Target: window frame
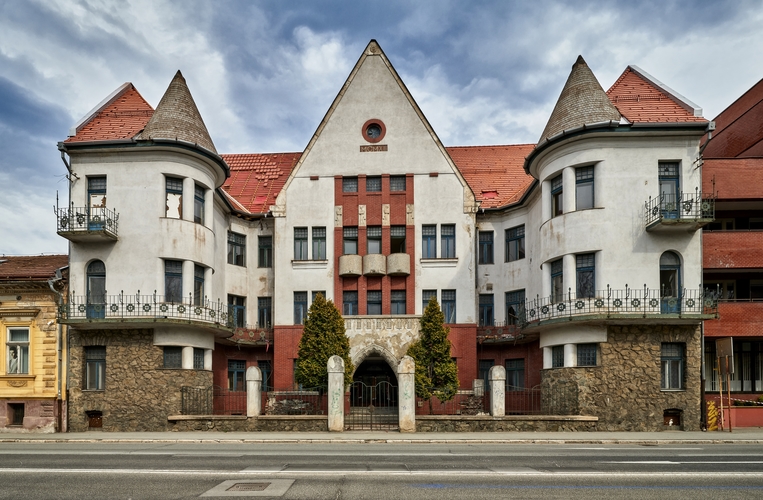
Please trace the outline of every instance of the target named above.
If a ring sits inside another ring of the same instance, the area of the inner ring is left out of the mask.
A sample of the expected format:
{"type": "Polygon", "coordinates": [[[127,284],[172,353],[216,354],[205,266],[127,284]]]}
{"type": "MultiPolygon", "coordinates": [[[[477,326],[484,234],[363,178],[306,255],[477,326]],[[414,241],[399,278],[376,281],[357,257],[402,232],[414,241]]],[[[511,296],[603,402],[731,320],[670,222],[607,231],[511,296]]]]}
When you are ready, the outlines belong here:
{"type": "Polygon", "coordinates": [[[592,298],[596,295],[595,276],[595,253],[589,253],[585,254],[576,254],[576,298],[592,298]],[[590,280],[585,277],[590,276],[590,280]],[[587,286],[583,287],[586,282],[587,286]]]}
{"type": "Polygon", "coordinates": [[[599,357],[598,354],[598,344],[594,343],[576,344],[576,364],[580,367],[593,367],[598,366],[599,357]]]}
{"type": "Polygon", "coordinates": [[[246,392],[246,382],[245,378],[246,368],[246,360],[228,359],[228,391],[235,392],[246,392]],[[239,388],[239,380],[241,383],[242,388],[239,388]]]}
{"type": "Polygon", "coordinates": [[[564,280],[563,259],[558,259],[550,263],[551,294],[551,303],[557,303],[564,301],[564,280]]]}
{"type": "Polygon", "coordinates": [[[390,253],[407,253],[406,241],[407,235],[407,231],[406,226],[402,225],[391,225],[390,228],[390,253]]]}
{"type": "Polygon", "coordinates": [[[205,294],[204,296],[205,288],[205,268],[197,264],[194,264],[194,279],[193,302],[194,306],[205,306],[205,294]]]}
{"type": "Polygon", "coordinates": [[[168,369],[182,369],[182,347],[176,346],[163,346],[163,368],[168,369]]]}
{"type": "Polygon", "coordinates": [[[678,342],[663,342],[661,345],[660,370],[661,376],[661,391],[683,391],[686,387],[686,344],[678,342]],[[678,352],[666,352],[670,347],[678,349],[678,352]],[[673,372],[677,370],[677,375],[673,372]]]}
{"type": "Polygon", "coordinates": [[[576,210],[583,210],[590,209],[595,207],[595,179],[594,166],[579,167],[575,169],[575,175],[576,179],[575,188],[575,194],[576,210]],[[581,200],[585,194],[585,190],[590,189],[590,204],[582,205],[581,200]]]}
{"type": "Polygon", "coordinates": [[[228,246],[227,263],[233,265],[244,267],[246,267],[246,236],[229,230],[228,233],[228,246]]]}
{"type": "Polygon", "coordinates": [[[525,289],[517,289],[519,290],[510,291],[505,293],[505,313],[506,317],[505,322],[506,325],[518,325],[522,323],[524,319],[524,313],[526,296],[525,289]],[[510,312],[512,306],[515,306],[515,313],[514,317],[510,317],[509,310],[510,312]]]}
{"type": "Polygon", "coordinates": [[[382,254],[382,226],[367,226],[366,234],[367,244],[367,254],[382,254]],[[372,241],[376,245],[378,245],[378,251],[372,251],[371,244],[372,246],[372,241]]]}
{"type": "Polygon", "coordinates": [[[378,192],[382,192],[382,176],[366,176],[366,192],[371,192],[375,193],[378,192]]]}
{"type": "Polygon", "coordinates": [[[182,219],[182,215],[183,209],[182,205],[183,189],[183,185],[184,179],[179,177],[165,176],[165,218],[182,219]],[[171,206],[177,206],[177,214],[171,214],[171,206]],[[173,196],[174,203],[170,204],[170,197],[173,196]]]}
{"type": "Polygon", "coordinates": [[[526,258],[525,257],[525,226],[523,224],[507,229],[505,232],[506,247],[505,258],[505,262],[512,262],[526,258]]]}
{"type": "Polygon", "coordinates": [[[294,326],[295,325],[304,325],[304,321],[307,315],[308,310],[308,306],[307,299],[308,298],[307,291],[294,291],[293,294],[294,326]]]}
{"type": "Polygon", "coordinates": [[[293,227],[294,235],[294,261],[302,261],[309,260],[308,247],[308,227],[293,227]]]}
{"type": "Polygon", "coordinates": [[[204,365],[205,351],[203,348],[193,347],[193,370],[204,370],[204,365]]]}
{"type": "Polygon", "coordinates": [[[205,201],[206,189],[198,184],[194,184],[194,223],[205,225],[205,201]]]}
{"type": "Polygon", "coordinates": [[[30,358],[31,330],[29,326],[6,326],[6,355],[7,357],[6,374],[11,375],[26,375],[30,374],[30,358]],[[19,333],[25,333],[25,339],[14,339],[14,332],[19,333]],[[11,361],[15,359],[16,363],[15,369],[11,367],[11,361]],[[11,353],[15,353],[17,357],[12,357],[11,353]]]}
{"type": "Polygon", "coordinates": [[[494,231],[478,231],[478,245],[479,249],[478,254],[478,264],[485,265],[494,264],[494,231]]]}
{"type": "Polygon", "coordinates": [[[389,180],[390,192],[406,192],[406,175],[390,175],[389,180]]]}
{"type": "Polygon", "coordinates": [[[343,305],[342,308],[343,312],[343,316],[354,316],[358,315],[358,291],[354,290],[345,290],[342,297],[343,301],[343,305]]]}
{"type": "Polygon", "coordinates": [[[83,380],[83,390],[90,391],[104,391],[106,378],[106,363],[107,347],[98,345],[100,346],[83,346],[84,369],[83,380]]]}
{"type": "Polygon", "coordinates": [[[391,290],[390,295],[390,314],[395,315],[402,315],[407,314],[406,303],[406,290],[391,290]]]}
{"type": "Polygon", "coordinates": [[[506,391],[511,392],[520,391],[525,389],[525,358],[511,358],[504,361],[506,373],[506,391]]]}
{"type": "Polygon", "coordinates": [[[342,177],[342,193],[358,193],[358,176],[351,176],[349,177],[342,177]]]}
{"type": "Polygon", "coordinates": [[[563,200],[563,177],[561,173],[550,180],[551,189],[550,193],[551,195],[551,217],[553,218],[564,214],[563,200]]]}
{"type": "Polygon", "coordinates": [[[422,259],[433,259],[437,258],[437,224],[429,224],[427,225],[422,225],[422,259]]]}
{"type": "Polygon", "coordinates": [[[357,226],[344,226],[343,229],[343,246],[342,244],[343,255],[358,255],[358,243],[359,239],[357,226]]]}
{"type": "Polygon", "coordinates": [[[455,324],[457,321],[457,289],[443,289],[441,292],[441,308],[444,318],[444,324],[455,324]]]}
{"type": "Polygon", "coordinates": [[[491,294],[479,294],[478,303],[479,301],[479,326],[486,327],[495,325],[495,309],[494,294],[490,293],[491,294]]]}
{"type": "Polygon", "coordinates": [[[180,260],[164,259],[165,279],[165,283],[164,298],[165,302],[175,303],[179,304],[183,302],[183,291],[182,287],[183,275],[182,269],[183,265],[183,261],[180,260]]]}
{"type": "Polygon", "coordinates": [[[428,289],[426,290],[422,290],[422,314],[425,310],[428,305],[431,298],[434,297],[437,301],[437,289],[428,289]]]}
{"type": "Polygon", "coordinates": [[[368,290],[366,293],[366,315],[381,315],[383,310],[382,307],[382,290],[368,290]]]}
{"type": "Polygon", "coordinates": [[[455,228],[455,224],[441,224],[440,228],[441,238],[441,258],[446,259],[452,259],[456,258],[455,228]]]}
{"type": "Polygon", "coordinates": [[[258,297],[258,321],[257,326],[260,328],[267,329],[271,327],[272,323],[272,297],[267,296],[265,297],[258,297]]]}
{"type": "Polygon", "coordinates": [[[552,351],[552,368],[562,368],[565,366],[564,359],[564,345],[557,345],[551,347],[552,351]]]}
{"type": "Polygon", "coordinates": [[[227,294],[229,311],[233,326],[237,328],[242,328],[246,327],[246,297],[231,294],[227,294]]]}
{"type": "Polygon", "coordinates": [[[273,239],[272,235],[258,235],[258,268],[272,268],[273,262],[273,239]]]}
{"type": "Polygon", "coordinates": [[[312,258],[317,261],[326,260],[326,236],[327,232],[325,226],[319,226],[311,228],[312,236],[312,258]]]}

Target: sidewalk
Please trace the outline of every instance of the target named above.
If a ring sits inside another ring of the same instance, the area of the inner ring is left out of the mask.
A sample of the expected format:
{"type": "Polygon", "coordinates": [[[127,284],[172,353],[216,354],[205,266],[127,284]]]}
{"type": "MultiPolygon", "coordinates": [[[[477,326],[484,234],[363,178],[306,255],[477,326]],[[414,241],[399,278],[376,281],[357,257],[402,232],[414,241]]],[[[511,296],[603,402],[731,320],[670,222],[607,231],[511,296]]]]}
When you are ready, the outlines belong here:
{"type": "Polygon", "coordinates": [[[43,434],[21,433],[0,433],[0,443],[150,443],[175,444],[335,444],[339,443],[354,444],[581,444],[624,444],[639,445],[700,444],[763,444],[763,428],[741,428],[728,432],[690,432],[676,431],[654,432],[501,432],[467,433],[415,433],[405,434],[387,431],[352,431],[340,433],[318,432],[238,432],[234,433],[216,432],[96,432],[43,434]]]}

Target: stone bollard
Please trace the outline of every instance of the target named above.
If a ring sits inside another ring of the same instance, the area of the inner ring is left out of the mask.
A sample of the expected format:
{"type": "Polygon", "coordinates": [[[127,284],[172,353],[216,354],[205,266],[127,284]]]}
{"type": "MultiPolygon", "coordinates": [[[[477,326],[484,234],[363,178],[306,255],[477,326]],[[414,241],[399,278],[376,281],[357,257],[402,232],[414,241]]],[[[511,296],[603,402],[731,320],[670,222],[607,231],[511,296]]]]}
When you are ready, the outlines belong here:
{"type": "Polygon", "coordinates": [[[344,376],[345,368],[343,359],[340,356],[334,355],[327,361],[328,379],[328,430],[331,432],[343,432],[344,428],[344,395],[345,391],[344,380],[344,376]]]}
{"type": "Polygon", "coordinates": [[[412,357],[405,355],[398,365],[397,373],[398,381],[398,397],[399,427],[399,432],[415,432],[416,428],[415,423],[415,363],[412,357]]]}
{"type": "Polygon", "coordinates": [[[260,369],[255,366],[250,366],[246,372],[247,405],[247,417],[255,417],[261,415],[262,401],[261,397],[262,383],[262,374],[260,369]]]}
{"type": "Polygon", "coordinates": [[[505,416],[505,392],[506,372],[504,366],[496,365],[489,370],[490,392],[490,412],[491,416],[505,416]]]}

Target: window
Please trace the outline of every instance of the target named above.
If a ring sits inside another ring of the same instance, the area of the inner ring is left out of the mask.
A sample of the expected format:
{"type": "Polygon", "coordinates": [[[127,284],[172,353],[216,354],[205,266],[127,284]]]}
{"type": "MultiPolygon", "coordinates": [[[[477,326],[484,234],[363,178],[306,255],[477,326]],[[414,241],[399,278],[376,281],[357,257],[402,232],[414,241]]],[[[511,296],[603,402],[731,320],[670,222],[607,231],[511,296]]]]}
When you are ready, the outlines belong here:
{"type": "Polygon", "coordinates": [[[447,324],[452,324],[456,323],[456,290],[442,290],[442,310],[444,317],[444,322],[447,324]]]}
{"type": "Polygon", "coordinates": [[[268,268],[272,267],[272,236],[258,236],[258,267],[263,268],[268,268]]]}
{"type": "Polygon", "coordinates": [[[205,351],[201,348],[193,348],[193,368],[196,370],[204,370],[204,357],[205,351]]]}
{"type": "Polygon", "coordinates": [[[685,345],[682,343],[662,343],[661,350],[661,390],[680,390],[684,389],[684,351],[685,345]]]}
{"type": "Polygon", "coordinates": [[[326,260],[326,227],[312,227],[312,244],[313,260],[326,260]]]}
{"type": "Polygon", "coordinates": [[[204,224],[205,216],[205,192],[204,188],[200,187],[199,185],[195,185],[194,194],[194,222],[200,224],[204,224]]]}
{"type": "Polygon", "coordinates": [[[406,248],[406,230],[405,226],[391,226],[390,231],[391,253],[407,253],[406,248]]]}
{"type": "Polygon", "coordinates": [[[552,346],[552,368],[564,367],[564,345],[552,346]]]}
{"type": "Polygon", "coordinates": [[[577,295],[578,298],[590,298],[595,296],[595,254],[591,253],[592,254],[584,254],[576,255],[576,265],[577,295]]]}
{"type": "Polygon", "coordinates": [[[204,277],[205,271],[204,267],[198,265],[194,265],[194,293],[193,298],[195,306],[204,306],[204,277]]]}
{"type": "Polygon", "coordinates": [[[679,162],[659,162],[658,167],[660,204],[663,217],[674,219],[678,217],[679,211],[678,203],[680,194],[679,169],[679,162]]]}
{"type": "Polygon", "coordinates": [[[455,258],[455,225],[451,224],[443,224],[441,227],[441,258],[455,258]]]}
{"type": "Polygon", "coordinates": [[[369,290],[367,293],[367,310],[366,314],[371,315],[382,315],[382,292],[378,290],[374,291],[369,290]]]}
{"type": "Polygon", "coordinates": [[[358,254],[358,227],[344,227],[343,232],[343,255],[351,255],[358,254]]]}
{"type": "Polygon", "coordinates": [[[391,314],[406,314],[406,290],[391,290],[391,314]]]}
{"type": "Polygon", "coordinates": [[[524,369],[525,359],[507,359],[505,362],[507,391],[516,391],[524,388],[524,369]]]}
{"type": "Polygon", "coordinates": [[[494,298],[493,294],[479,294],[479,322],[480,326],[493,326],[494,322],[494,298]]]}
{"type": "Polygon", "coordinates": [[[406,191],[406,177],[403,175],[396,175],[394,176],[390,176],[390,191],[395,192],[402,192],[406,191]]]}
{"type": "Polygon", "coordinates": [[[240,234],[228,231],[228,248],[227,263],[240,266],[245,266],[246,244],[246,237],[240,234]]]}
{"type": "Polygon", "coordinates": [[[258,297],[258,328],[270,328],[272,321],[272,297],[258,297]]]}
{"type": "Polygon", "coordinates": [[[182,205],[183,183],[183,179],[171,177],[166,177],[166,209],[165,216],[169,218],[182,219],[182,205]]]}
{"type": "Polygon", "coordinates": [[[518,325],[522,323],[524,319],[525,295],[525,289],[505,293],[506,295],[506,325],[518,325]]]}
{"type": "Polygon", "coordinates": [[[380,176],[370,176],[366,178],[366,192],[382,192],[382,182],[380,176]]]}
{"type": "Polygon", "coordinates": [[[308,229],[305,227],[294,227],[294,260],[308,260],[308,229]]]}
{"type": "Polygon", "coordinates": [[[89,346],[84,348],[85,354],[85,375],[84,379],[85,385],[83,389],[88,390],[105,390],[105,384],[106,350],[106,346],[89,346]]]}
{"type": "Polygon", "coordinates": [[[294,293],[294,325],[300,325],[304,324],[304,320],[307,314],[307,291],[299,291],[294,293]]]}
{"type": "Polygon", "coordinates": [[[552,293],[551,302],[560,302],[564,300],[563,275],[563,262],[561,258],[551,263],[551,291],[552,293]]]}
{"type": "Polygon", "coordinates": [[[342,180],[342,192],[358,192],[358,177],[344,177],[342,180]]]}
{"type": "Polygon", "coordinates": [[[347,316],[354,315],[358,314],[358,291],[343,291],[343,315],[347,316]]]}
{"type": "Polygon", "coordinates": [[[228,360],[228,391],[246,391],[245,378],[246,362],[243,360],[228,360]]]}
{"type": "Polygon", "coordinates": [[[166,346],[163,349],[164,368],[182,368],[182,347],[166,346]]]}
{"type": "Polygon", "coordinates": [[[87,266],[87,317],[93,319],[101,319],[105,318],[106,302],[106,273],[105,264],[99,260],[94,260],[87,266]]]}
{"type": "Polygon", "coordinates": [[[551,213],[552,217],[554,217],[563,214],[563,183],[562,176],[561,174],[551,180],[551,199],[552,207],[551,213]]]}
{"type": "Polygon", "coordinates": [[[270,360],[259,360],[257,364],[261,371],[262,377],[262,390],[267,391],[273,389],[272,372],[273,374],[272,364],[270,360]]]}
{"type": "Polygon", "coordinates": [[[433,298],[437,301],[437,291],[435,290],[422,290],[422,312],[425,310],[429,303],[431,298],[433,298]]]}
{"type": "Polygon", "coordinates": [[[237,328],[243,328],[246,324],[246,318],[245,297],[233,295],[228,295],[228,303],[232,320],[233,326],[237,328]]]}
{"type": "Polygon", "coordinates": [[[422,258],[427,259],[433,259],[437,257],[436,250],[436,225],[422,225],[422,258]]]}
{"type": "Polygon", "coordinates": [[[676,253],[668,251],[663,253],[660,258],[660,283],[661,305],[661,313],[677,313],[680,311],[679,292],[681,288],[681,273],[680,258],[676,253]]]}
{"type": "Polygon", "coordinates": [[[100,176],[96,177],[87,177],[88,203],[88,210],[89,216],[88,225],[88,229],[93,230],[102,230],[105,219],[103,209],[106,209],[106,196],[107,180],[105,176],[100,176]]]}
{"type": "Polygon", "coordinates": [[[506,256],[505,258],[506,262],[510,262],[525,258],[525,234],[524,225],[522,225],[506,230],[506,256]]]}
{"type": "Polygon", "coordinates": [[[381,244],[382,232],[381,226],[369,226],[367,229],[367,254],[381,254],[382,252],[381,244]]]}
{"type": "Polygon", "coordinates": [[[182,261],[170,260],[165,260],[165,302],[179,303],[182,302],[182,261]]]}
{"type": "Polygon", "coordinates": [[[577,344],[577,366],[597,366],[597,344],[593,343],[591,344],[577,344]]]}
{"type": "Polygon", "coordinates": [[[478,236],[479,240],[479,264],[493,264],[493,231],[480,231],[478,236]]]}
{"type": "Polygon", "coordinates": [[[25,409],[24,403],[7,403],[8,415],[8,425],[13,426],[22,426],[23,424],[25,409]]]}
{"type": "Polygon", "coordinates": [[[594,166],[575,168],[576,182],[575,190],[576,210],[590,209],[594,207],[594,166]]]}
{"type": "Polygon", "coordinates": [[[29,328],[19,328],[9,327],[7,330],[7,336],[8,367],[7,374],[25,374],[29,373],[29,328]]]}

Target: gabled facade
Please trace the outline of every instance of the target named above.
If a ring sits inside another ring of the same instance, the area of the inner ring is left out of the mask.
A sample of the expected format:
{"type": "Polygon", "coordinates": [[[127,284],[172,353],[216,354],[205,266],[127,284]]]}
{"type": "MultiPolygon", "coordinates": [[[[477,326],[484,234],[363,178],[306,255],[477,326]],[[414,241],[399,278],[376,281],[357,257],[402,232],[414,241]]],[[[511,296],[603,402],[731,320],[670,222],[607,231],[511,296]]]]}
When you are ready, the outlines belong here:
{"type": "Polygon", "coordinates": [[[70,423],[75,431],[98,425],[111,430],[168,429],[167,416],[181,413],[181,387],[219,387],[215,393],[242,392],[246,368],[259,366],[266,390],[292,389],[302,323],[316,293],[333,301],[344,315],[357,380],[396,383],[396,367],[418,334],[419,318],[430,297],[437,298],[445,314],[462,389],[468,390],[496,364],[508,369],[507,392],[540,385],[541,391],[568,394],[568,412],[598,416],[600,429],[659,430],[670,419],[688,429],[699,428],[701,321],[713,317],[715,305],[703,296],[700,227],[713,219],[695,165],[708,123],[694,105],[638,68],[630,67],[606,93],[581,57],[577,60],[538,144],[445,148],[378,44],[370,41],[303,152],[218,155],[180,73],[154,111],[128,83],[79,123],[59,148],[68,155],[71,207],[59,211],[59,234],[71,240],[71,290],[62,318],[71,328],[70,423]],[[102,359],[107,367],[101,380],[87,380],[87,366],[102,359]]]}

